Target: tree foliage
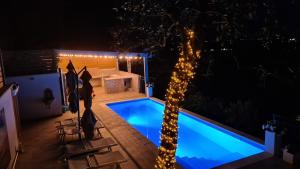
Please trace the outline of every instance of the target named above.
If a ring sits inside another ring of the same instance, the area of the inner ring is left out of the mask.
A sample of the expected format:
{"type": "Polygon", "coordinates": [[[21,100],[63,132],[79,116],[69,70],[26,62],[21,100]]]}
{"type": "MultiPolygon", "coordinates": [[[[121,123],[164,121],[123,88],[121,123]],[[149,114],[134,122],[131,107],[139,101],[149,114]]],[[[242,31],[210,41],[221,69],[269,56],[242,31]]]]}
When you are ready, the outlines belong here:
{"type": "MultiPolygon", "coordinates": [[[[205,41],[207,45],[198,46],[210,49],[213,48],[219,50],[224,47],[230,48],[235,41],[244,40],[257,40],[266,47],[275,39],[279,39],[288,40],[292,35],[287,34],[282,27],[280,27],[277,14],[276,3],[270,0],[250,0],[240,1],[236,0],[232,1],[220,0],[207,0],[203,1],[193,0],[127,0],[120,8],[114,8],[117,15],[118,23],[112,33],[115,40],[114,44],[115,49],[124,50],[139,50],[149,52],[155,52],[160,49],[166,47],[168,43],[176,47],[179,42],[183,40],[184,35],[182,27],[193,27],[198,35],[197,39],[203,42],[205,41]]],[[[286,3],[294,3],[290,0],[286,3]]]]}
{"type": "MultiPolygon", "coordinates": [[[[112,33],[115,40],[114,44],[114,48],[122,51],[141,51],[150,53],[154,55],[160,55],[163,52],[172,53],[172,57],[179,56],[182,48],[179,48],[187,41],[185,27],[195,31],[195,51],[200,48],[203,56],[200,65],[206,68],[201,70],[203,77],[208,78],[215,75],[216,71],[216,64],[222,62],[222,57],[231,57],[236,65],[236,69],[241,69],[245,64],[240,62],[241,55],[237,56],[233,51],[235,47],[244,41],[254,42],[269,52],[277,41],[288,43],[295,41],[294,35],[289,33],[280,23],[277,12],[278,2],[270,0],[247,0],[241,1],[235,0],[231,1],[221,0],[207,0],[203,1],[193,0],[126,0],[122,6],[114,9],[117,13],[118,23],[112,33]]],[[[226,109],[229,114],[237,110],[241,113],[236,115],[237,118],[242,113],[257,112],[257,109],[253,109],[251,101],[242,102],[238,101],[233,101],[227,106],[220,106],[226,109]]],[[[250,69],[256,72],[261,85],[266,88],[266,83],[270,77],[277,77],[268,67],[262,64],[249,64],[252,68],[250,69]]],[[[177,124],[177,120],[171,117],[178,115],[178,110],[171,110],[171,108],[180,106],[181,102],[171,103],[168,99],[175,99],[166,97],[167,102],[171,104],[165,109],[164,123],[170,123],[165,119],[172,118],[172,122],[177,124]]],[[[177,141],[177,130],[170,134],[174,135],[175,145],[177,141]]],[[[169,131],[162,130],[162,139],[166,136],[169,131]]],[[[174,149],[169,149],[165,152],[170,152],[175,154],[174,149]]],[[[229,122],[236,120],[236,118],[228,118],[229,122]]],[[[299,64],[290,69],[295,72],[296,68],[299,64]]],[[[175,158],[170,155],[172,158],[167,160],[172,162],[175,158]]],[[[294,3],[294,1],[290,0],[286,3],[294,3]]],[[[161,146],[160,150],[166,148],[161,146]]],[[[158,168],[165,168],[162,165],[158,168]]],[[[166,143],[162,141],[162,146],[166,143]]],[[[160,159],[162,162],[166,159],[160,159]]]]}

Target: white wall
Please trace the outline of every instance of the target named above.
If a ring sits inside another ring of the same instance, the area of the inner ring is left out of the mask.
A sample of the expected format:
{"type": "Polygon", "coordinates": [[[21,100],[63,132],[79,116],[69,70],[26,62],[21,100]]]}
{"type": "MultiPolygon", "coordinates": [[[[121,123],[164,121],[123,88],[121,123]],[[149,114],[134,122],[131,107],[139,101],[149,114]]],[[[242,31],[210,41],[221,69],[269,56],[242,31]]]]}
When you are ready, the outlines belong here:
{"type": "Polygon", "coordinates": [[[131,86],[132,90],[136,92],[139,92],[140,84],[140,75],[136,74],[123,71],[119,71],[119,75],[128,76],[132,77],[131,86]]]}
{"type": "Polygon", "coordinates": [[[0,111],[3,107],[5,112],[5,117],[7,129],[9,144],[10,149],[11,159],[9,167],[10,169],[14,160],[16,153],[17,148],[18,150],[19,141],[17,135],[17,131],[15,117],[14,109],[13,105],[13,101],[11,93],[11,88],[10,88],[1,96],[0,97],[0,111]]]}
{"type": "Polygon", "coordinates": [[[22,120],[28,120],[35,119],[57,115],[62,114],[62,104],[61,91],[60,86],[59,73],[51,73],[49,74],[31,75],[27,76],[23,76],[7,77],[6,79],[7,83],[17,82],[20,86],[19,93],[19,100],[20,116],[22,120]],[[54,99],[50,106],[46,106],[42,100],[44,95],[44,90],[49,87],[53,93],[54,99]]]}

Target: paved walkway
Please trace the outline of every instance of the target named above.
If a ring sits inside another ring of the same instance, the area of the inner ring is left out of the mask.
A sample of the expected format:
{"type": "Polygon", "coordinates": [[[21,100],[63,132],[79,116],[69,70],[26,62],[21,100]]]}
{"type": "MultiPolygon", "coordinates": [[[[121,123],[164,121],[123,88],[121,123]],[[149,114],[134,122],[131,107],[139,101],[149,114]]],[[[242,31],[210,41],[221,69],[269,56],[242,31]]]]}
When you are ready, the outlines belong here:
{"type": "MultiPolygon", "coordinates": [[[[65,112],[62,116],[44,119],[45,120],[32,121],[22,125],[22,141],[24,149],[24,152],[19,155],[16,165],[16,169],[63,169],[67,168],[67,166],[63,159],[63,153],[62,146],[59,144],[57,134],[55,127],[55,121],[61,120],[69,118],[76,117],[76,115],[69,112],[65,112]]],[[[113,147],[113,151],[120,151],[124,156],[127,160],[127,162],[121,164],[122,169],[137,169],[139,168],[127,154],[120,145],[113,147]]],[[[118,98],[131,99],[144,96],[145,95],[134,93],[125,93],[123,96],[119,95],[114,95],[109,98],[104,99],[106,100],[114,100],[118,98]]],[[[94,100],[93,111],[97,114],[102,111],[99,107],[97,103],[102,99],[96,96],[94,100]]],[[[107,129],[101,129],[101,132],[104,137],[113,137],[107,129]]],[[[83,111],[83,104],[81,100],[81,114],[83,111]]]]}
{"type": "Polygon", "coordinates": [[[16,167],[18,169],[64,169],[66,166],[62,159],[62,151],[59,144],[56,130],[54,126],[54,122],[68,117],[71,117],[72,113],[67,113],[62,116],[43,120],[36,121],[22,125],[22,138],[23,148],[24,152],[20,154],[17,160],[16,167]]]}
{"type": "MultiPolygon", "coordinates": [[[[114,112],[105,105],[110,102],[140,98],[144,97],[144,95],[135,93],[126,93],[122,95],[111,95],[107,98],[97,97],[97,95],[93,101],[93,110],[99,119],[100,118],[105,126],[101,131],[104,137],[112,137],[119,145],[113,148],[113,151],[119,151],[124,155],[128,162],[121,164],[122,169],[152,169],[157,152],[157,147],[146,138],[138,132],[114,112]]],[[[68,112],[61,116],[33,122],[22,126],[22,139],[24,147],[24,153],[20,154],[16,166],[17,169],[64,169],[68,167],[63,160],[63,152],[59,143],[58,142],[57,134],[53,123],[58,120],[62,120],[68,118],[75,117],[77,116],[68,112]]],[[[243,169],[292,169],[291,166],[281,160],[274,158],[270,158],[242,168],[243,169]]],[[[83,106],[81,106],[81,112],[83,112],[83,106]]],[[[177,168],[181,168],[178,165],[177,168]]]]}
{"type": "Polygon", "coordinates": [[[245,167],[240,168],[242,169],[296,169],[296,168],[284,161],[276,157],[272,157],[267,159],[266,159],[253,164],[251,164],[245,167]]]}
{"type": "Polygon", "coordinates": [[[138,167],[138,168],[149,169],[153,168],[153,167],[157,153],[157,147],[145,137],[133,128],[125,121],[119,116],[113,112],[105,105],[108,102],[101,102],[95,109],[95,110],[99,109],[96,114],[103,122],[110,132],[116,139],[123,148],[130,156],[138,167]]]}

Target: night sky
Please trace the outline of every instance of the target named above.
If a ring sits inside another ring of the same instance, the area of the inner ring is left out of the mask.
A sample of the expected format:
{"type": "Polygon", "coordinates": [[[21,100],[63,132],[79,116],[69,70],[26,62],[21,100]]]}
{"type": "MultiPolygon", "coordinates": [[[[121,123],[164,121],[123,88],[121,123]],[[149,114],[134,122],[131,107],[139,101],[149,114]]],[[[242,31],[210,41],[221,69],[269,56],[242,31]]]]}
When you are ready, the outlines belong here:
{"type": "MultiPolygon", "coordinates": [[[[109,32],[114,23],[114,13],[112,9],[113,7],[117,7],[121,2],[117,0],[95,1],[82,1],[78,2],[70,0],[58,0],[46,1],[42,0],[38,1],[22,1],[12,0],[7,4],[1,3],[0,12],[0,47],[3,49],[15,50],[26,49],[48,49],[52,48],[73,49],[98,50],[112,50],[110,43],[111,39],[109,32]]],[[[299,22],[296,18],[298,9],[297,11],[296,3],[292,4],[288,3],[284,0],[277,0],[276,3],[280,4],[278,7],[278,13],[280,20],[280,22],[287,26],[287,30],[299,37],[299,22]]]]}
{"type": "Polygon", "coordinates": [[[112,9],[116,4],[115,0],[105,1],[101,1],[101,4],[90,1],[83,1],[79,2],[71,1],[64,1],[54,0],[52,1],[11,1],[9,4],[1,5],[0,16],[1,23],[0,46],[3,49],[15,50],[26,49],[44,49],[55,48],[74,49],[97,50],[110,50],[110,37],[109,30],[113,25],[114,14],[112,9]]]}

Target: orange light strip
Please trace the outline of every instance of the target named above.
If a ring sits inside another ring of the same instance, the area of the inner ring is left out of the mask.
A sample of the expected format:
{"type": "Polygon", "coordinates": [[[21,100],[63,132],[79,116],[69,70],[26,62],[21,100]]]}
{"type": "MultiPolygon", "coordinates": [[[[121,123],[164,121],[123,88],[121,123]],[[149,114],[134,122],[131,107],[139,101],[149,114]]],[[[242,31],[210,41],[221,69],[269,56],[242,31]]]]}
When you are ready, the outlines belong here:
{"type": "Polygon", "coordinates": [[[110,59],[114,58],[125,59],[142,59],[142,57],[138,56],[122,56],[106,55],[90,55],[78,54],[74,54],[60,53],[59,56],[62,57],[74,57],[89,58],[106,58],[110,59]]]}

